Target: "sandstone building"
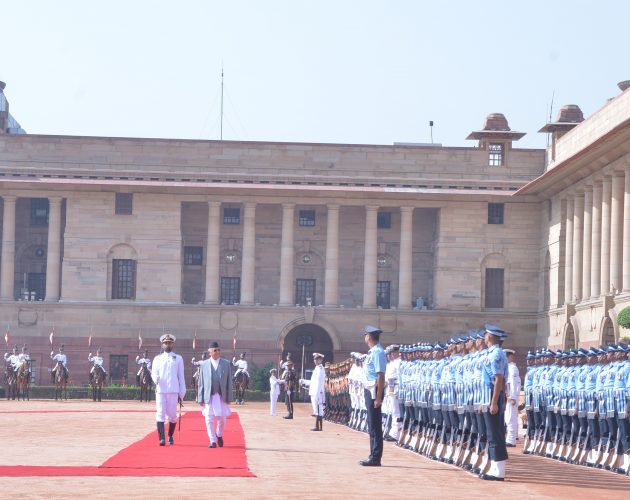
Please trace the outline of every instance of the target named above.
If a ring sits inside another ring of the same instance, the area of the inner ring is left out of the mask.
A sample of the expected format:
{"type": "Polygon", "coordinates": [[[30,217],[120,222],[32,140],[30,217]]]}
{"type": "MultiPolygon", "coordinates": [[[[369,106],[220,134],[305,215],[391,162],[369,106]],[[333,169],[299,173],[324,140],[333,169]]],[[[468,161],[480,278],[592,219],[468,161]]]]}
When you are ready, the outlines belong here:
{"type": "Polygon", "coordinates": [[[64,342],[73,379],[79,384],[87,381],[87,352],[102,345],[113,381],[133,375],[139,339],[155,356],[163,330],[176,333],[178,351],[188,359],[216,338],[230,358],[234,343],[260,366],[290,351],[300,367],[302,355],[319,351],[339,361],[351,350],[364,350],[361,329],[366,322],[383,328],[383,343],[436,341],[493,321],[512,333],[508,343],[522,352],[539,345],[568,346],[594,344],[622,337],[615,316],[630,300],[630,161],[630,92],[625,90],[584,121],[578,106],[564,106],[556,121],[540,129],[553,137],[549,150],[519,149],[516,143],[525,133],[512,131],[502,113],[489,114],[482,128],[470,134],[471,147],[402,144],[368,145],[252,142],[29,135],[9,123],[8,105],[0,88],[0,182],[2,237],[0,252],[0,324],[7,325],[10,345],[27,343],[36,361],[36,383],[46,383],[52,330],[54,350],[64,342]]]}

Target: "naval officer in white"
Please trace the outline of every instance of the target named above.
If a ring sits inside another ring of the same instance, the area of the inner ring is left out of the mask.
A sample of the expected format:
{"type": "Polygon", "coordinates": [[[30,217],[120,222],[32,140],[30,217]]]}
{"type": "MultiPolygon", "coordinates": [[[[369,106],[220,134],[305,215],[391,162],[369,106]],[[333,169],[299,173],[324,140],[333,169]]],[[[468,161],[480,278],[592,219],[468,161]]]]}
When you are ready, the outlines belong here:
{"type": "Polygon", "coordinates": [[[156,419],[160,446],[165,446],[165,422],[167,418],[169,422],[168,436],[169,446],[174,444],[173,435],[177,421],[177,404],[184,399],[186,391],[183,360],[181,356],[173,352],[174,343],[176,339],[173,334],[166,334],[159,337],[162,344],[163,352],[154,358],[151,376],[155,385],[156,401],[156,419]]]}

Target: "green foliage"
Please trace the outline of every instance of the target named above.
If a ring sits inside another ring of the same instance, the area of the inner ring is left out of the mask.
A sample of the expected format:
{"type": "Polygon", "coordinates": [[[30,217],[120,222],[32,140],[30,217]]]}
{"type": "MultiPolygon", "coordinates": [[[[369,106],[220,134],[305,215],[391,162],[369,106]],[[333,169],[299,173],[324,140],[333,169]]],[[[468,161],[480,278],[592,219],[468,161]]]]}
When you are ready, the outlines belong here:
{"type": "Polygon", "coordinates": [[[617,317],[618,325],[624,328],[630,328],[630,306],[628,306],[621,310],[617,317]]]}
{"type": "Polygon", "coordinates": [[[276,366],[272,362],[265,364],[262,368],[258,368],[253,362],[249,364],[251,367],[249,370],[251,379],[250,380],[250,389],[256,391],[269,392],[269,379],[270,375],[269,371],[276,366]]]}

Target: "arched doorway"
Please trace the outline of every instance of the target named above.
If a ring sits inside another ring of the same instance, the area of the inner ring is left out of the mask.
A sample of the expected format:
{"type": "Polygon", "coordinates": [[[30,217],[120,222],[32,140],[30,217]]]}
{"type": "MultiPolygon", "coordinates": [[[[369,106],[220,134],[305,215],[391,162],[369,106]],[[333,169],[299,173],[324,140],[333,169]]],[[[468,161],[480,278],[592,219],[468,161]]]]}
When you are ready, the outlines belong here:
{"type": "Polygon", "coordinates": [[[565,328],[564,341],[562,347],[563,350],[567,350],[572,349],[577,347],[576,343],[575,332],[572,324],[569,320],[566,325],[565,328]]]}
{"type": "Polygon", "coordinates": [[[303,373],[302,368],[302,359],[304,359],[304,367],[305,371],[313,368],[313,361],[312,354],[317,351],[325,356],[325,361],[332,361],[333,349],[333,343],[330,336],[325,329],[317,325],[310,323],[299,325],[290,330],[284,339],[283,351],[282,355],[285,360],[289,352],[295,365],[296,374],[301,378],[303,373]]]}
{"type": "Polygon", "coordinates": [[[611,318],[607,316],[604,320],[602,327],[601,334],[601,340],[600,344],[605,345],[614,344],[616,341],[614,327],[611,318]]]}

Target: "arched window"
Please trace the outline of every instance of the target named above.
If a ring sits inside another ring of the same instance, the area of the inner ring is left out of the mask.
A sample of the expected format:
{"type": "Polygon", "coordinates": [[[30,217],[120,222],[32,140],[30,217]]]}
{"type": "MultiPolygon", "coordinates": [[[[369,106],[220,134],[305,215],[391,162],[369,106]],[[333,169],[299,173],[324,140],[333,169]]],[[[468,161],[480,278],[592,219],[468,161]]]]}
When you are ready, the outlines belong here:
{"type": "Polygon", "coordinates": [[[108,254],[107,260],[108,266],[108,298],[112,300],[135,300],[136,296],[137,256],[135,249],[129,245],[125,244],[118,244],[111,248],[108,254]]]}

